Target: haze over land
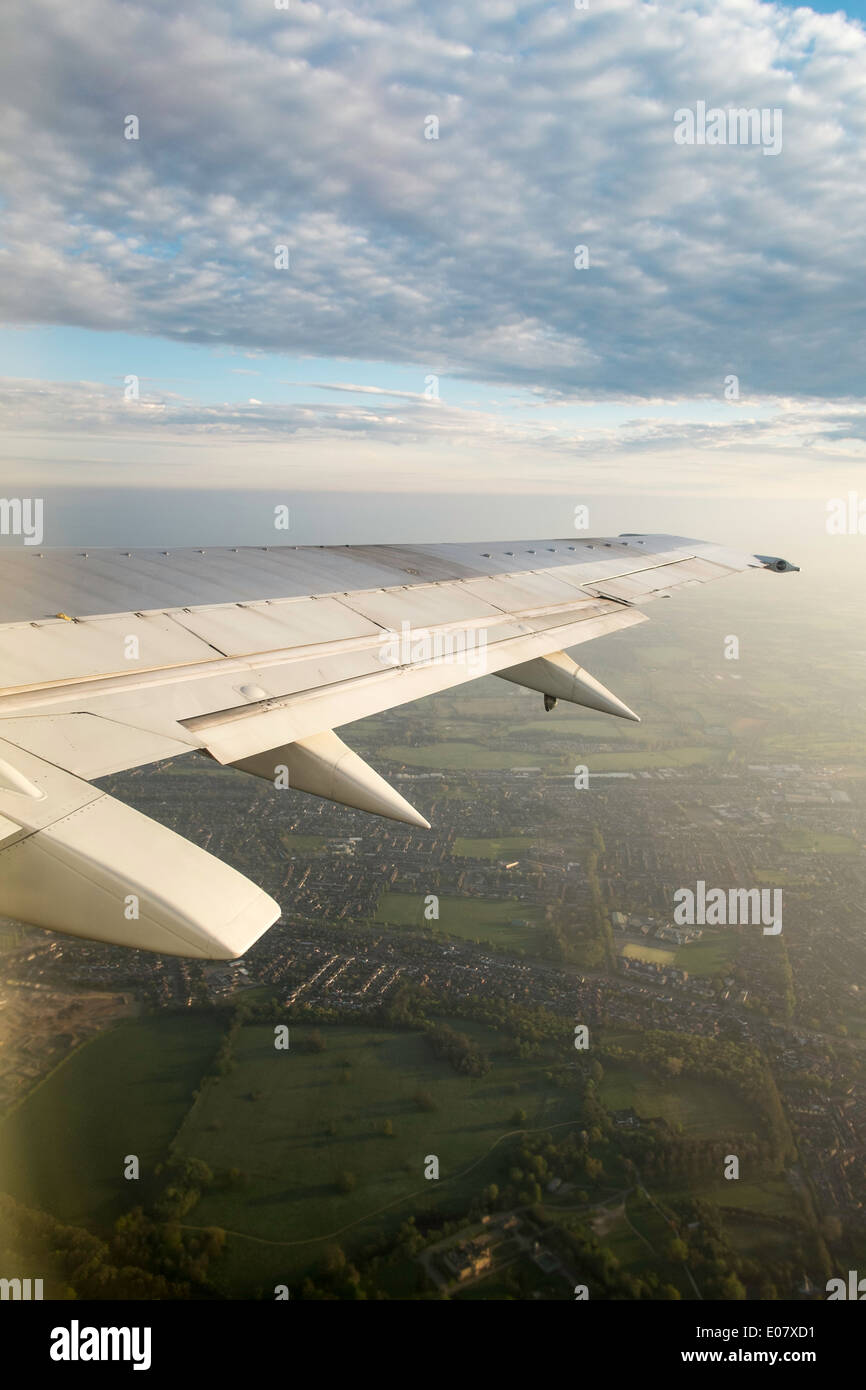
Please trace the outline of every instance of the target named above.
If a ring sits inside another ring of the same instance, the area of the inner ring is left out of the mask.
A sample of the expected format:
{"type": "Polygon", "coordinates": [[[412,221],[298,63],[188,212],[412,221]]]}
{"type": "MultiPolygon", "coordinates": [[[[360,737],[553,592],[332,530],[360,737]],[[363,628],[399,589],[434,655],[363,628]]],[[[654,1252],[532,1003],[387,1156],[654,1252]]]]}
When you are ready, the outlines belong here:
{"type": "MultiPolygon", "coordinates": [[[[787,577],[753,573],[652,605],[652,622],[582,648],[580,659],[643,715],[640,726],[561,706],[545,715],[540,698],[492,678],[346,728],[343,736],[432,820],[432,832],[415,831],[290,792],[281,793],[195,756],[108,780],[109,790],[225,857],[277,896],[285,917],[238,967],[210,967],[31,933],[7,941],[7,1100],[87,1035],[92,1041],[11,1114],[2,1136],[6,1188],[16,1200],[106,1239],[105,1278],[131,1292],[112,1264],[123,1259],[143,1282],[167,1271],[154,1230],[129,1210],[142,1196],[157,1219],[181,1219],[190,1246],[171,1276],[201,1295],[257,1296],[287,1278],[296,1296],[570,1297],[577,1278],[605,1297],[792,1297],[863,1254],[866,1011],[857,984],[864,970],[864,712],[858,592],[840,587],[833,606],[801,605],[807,572],[787,577]],[[705,931],[684,945],[668,934],[674,889],[699,877],[718,885],[782,885],[785,929],[777,940],[752,927],[705,931]],[[134,1197],[117,1177],[114,1155],[136,1149],[150,1176],[134,1197]],[[138,1014],[109,1033],[83,988],[138,1014]],[[587,1019],[595,1042],[584,1058],[572,1048],[573,1018],[587,1019]],[[68,1116],[67,1163],[57,1166],[49,1139],[68,1116]],[[422,1158],[433,1151],[444,1166],[435,1194],[422,1175],[422,1158]],[[743,1156],[740,1183],[721,1178],[723,1154],[743,1156]],[[290,1051],[274,1054],[274,1021],[290,1024],[290,1051]],[[574,788],[576,765],[590,768],[589,788],[574,788]],[[739,660],[723,656],[730,634],[740,637],[739,660]],[[439,920],[425,918],[428,893],[439,897],[439,920]]],[[[50,1267],[86,1295],[94,1287],[74,1271],[86,1248],[82,1231],[64,1236],[50,1267]]],[[[7,1218],[20,1243],[59,1242],[19,1212],[7,1218]]]]}

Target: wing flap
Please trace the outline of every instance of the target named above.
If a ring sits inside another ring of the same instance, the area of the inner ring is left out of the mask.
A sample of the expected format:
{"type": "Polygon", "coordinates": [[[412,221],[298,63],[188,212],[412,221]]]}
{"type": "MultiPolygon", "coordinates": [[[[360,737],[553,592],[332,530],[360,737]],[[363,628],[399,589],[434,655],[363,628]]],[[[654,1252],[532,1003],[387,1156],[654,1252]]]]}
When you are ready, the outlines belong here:
{"type": "Polygon", "coordinates": [[[564,665],[566,649],[646,619],[631,604],[747,568],[793,569],[788,562],[670,536],[626,536],[599,540],[402,547],[281,547],[252,551],[0,553],[0,758],[0,907],[1,913],[76,935],[174,954],[224,959],[240,955],[279,915],[279,906],[241,875],[195,846],[82,780],[199,747],[261,776],[281,753],[301,788],[385,814],[422,819],[332,733],[339,726],[487,674],[511,672],[527,684],[561,681],[563,696],[631,714],[584,671],[564,665]]]}
{"type": "MultiPolygon", "coordinates": [[[[353,680],[341,681],[289,695],[182,720],[183,727],[194,735],[219,763],[236,763],[257,753],[276,748],[454,686],[523,661],[578,644],[593,637],[644,621],[646,617],[628,608],[588,601],[583,608],[559,615],[563,622],[554,628],[540,618],[538,631],[532,630],[531,621],[521,624],[526,630],[497,642],[487,640],[474,647],[466,645],[442,656],[391,667],[380,664],[380,671],[353,680]]],[[[411,636],[407,647],[412,654],[411,636]]]]}
{"type": "Polygon", "coordinates": [[[47,762],[87,781],[190,752],[193,744],[87,712],[0,719],[0,732],[11,743],[36,755],[47,762]]]}

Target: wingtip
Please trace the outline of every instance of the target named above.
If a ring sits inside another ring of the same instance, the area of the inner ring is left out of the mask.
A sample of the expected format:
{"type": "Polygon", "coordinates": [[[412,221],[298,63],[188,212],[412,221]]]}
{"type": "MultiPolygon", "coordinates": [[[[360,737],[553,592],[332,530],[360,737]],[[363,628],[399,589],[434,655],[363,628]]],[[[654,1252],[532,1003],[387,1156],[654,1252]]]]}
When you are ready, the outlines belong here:
{"type": "Polygon", "coordinates": [[[763,568],[779,573],[788,572],[800,572],[800,567],[780,557],[776,557],[758,554],[753,557],[760,563],[763,568]]]}

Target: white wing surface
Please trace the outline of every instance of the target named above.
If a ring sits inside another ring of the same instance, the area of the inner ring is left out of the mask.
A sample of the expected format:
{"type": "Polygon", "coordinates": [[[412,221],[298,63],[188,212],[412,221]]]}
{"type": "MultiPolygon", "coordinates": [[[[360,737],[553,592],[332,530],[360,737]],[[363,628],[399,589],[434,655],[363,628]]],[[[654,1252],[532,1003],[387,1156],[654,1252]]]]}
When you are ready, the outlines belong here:
{"type": "Polygon", "coordinates": [[[559,698],[626,718],[638,717],[567,655],[567,649],[646,619],[639,607],[674,590],[750,568],[795,569],[788,562],[676,537],[631,535],[612,538],[430,546],[275,547],[197,550],[0,550],[0,914],[92,939],[187,956],[232,959],[243,953],[280,915],[280,906],[237,871],[89,784],[91,779],[197,749],[259,777],[418,826],[428,823],[333,731],[349,722],[491,673],[543,693],[547,707],[559,698]]]}

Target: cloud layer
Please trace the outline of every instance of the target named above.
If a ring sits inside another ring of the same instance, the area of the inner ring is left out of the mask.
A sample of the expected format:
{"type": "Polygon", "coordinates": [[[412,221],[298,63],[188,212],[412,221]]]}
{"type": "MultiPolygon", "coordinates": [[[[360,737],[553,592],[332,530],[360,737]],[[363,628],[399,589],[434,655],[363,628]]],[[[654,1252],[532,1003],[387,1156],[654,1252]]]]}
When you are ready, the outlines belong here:
{"type": "MultiPolygon", "coordinates": [[[[354,0],[352,4],[241,0],[232,7],[192,0],[178,11],[168,0],[78,0],[74,6],[7,0],[5,7],[4,139],[0,312],[13,323],[78,325],[287,354],[417,363],[423,370],[527,387],[572,398],[721,396],[726,374],[737,373],[744,393],[807,398],[858,396],[866,370],[866,335],[862,334],[866,208],[866,34],[846,19],[741,0],[590,1],[590,7],[508,0],[422,6],[405,0],[354,0]],[[749,146],[679,146],[673,140],[675,110],[697,104],[782,109],[785,139],[777,158],[749,146]],[[574,247],[589,247],[589,267],[574,269],[574,247]],[[128,115],[139,119],[139,140],[123,138],[128,115]],[[289,248],[289,268],[274,267],[279,245],[289,248]],[[438,140],[425,139],[429,116],[439,119],[438,140]]],[[[423,403],[390,402],[388,415],[427,411],[423,403]]],[[[354,428],[352,411],[329,416],[329,428],[354,428]]]]}
{"type": "Polygon", "coordinates": [[[481,483],[501,492],[619,489],[631,493],[823,497],[861,486],[866,444],[866,402],[766,400],[758,412],[734,405],[713,419],[688,420],[652,407],[623,410],[615,421],[590,421],[579,411],[548,409],[516,415],[434,401],[410,393],[341,384],[327,387],[338,399],[280,403],[248,398],[241,402],[205,403],[141,383],[140,398],[126,401],[119,389],[96,382],[60,383],[0,379],[0,432],[9,458],[3,471],[33,487],[70,482],[104,484],[140,481],[162,488],[201,484],[211,487],[288,486],[298,491],[317,487],[470,492],[481,483]]]}

